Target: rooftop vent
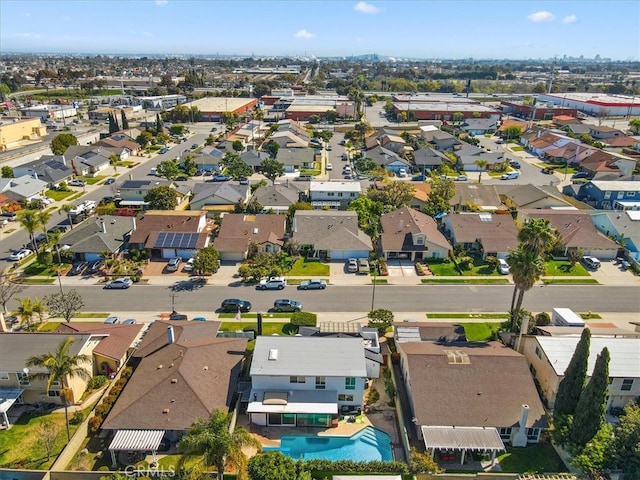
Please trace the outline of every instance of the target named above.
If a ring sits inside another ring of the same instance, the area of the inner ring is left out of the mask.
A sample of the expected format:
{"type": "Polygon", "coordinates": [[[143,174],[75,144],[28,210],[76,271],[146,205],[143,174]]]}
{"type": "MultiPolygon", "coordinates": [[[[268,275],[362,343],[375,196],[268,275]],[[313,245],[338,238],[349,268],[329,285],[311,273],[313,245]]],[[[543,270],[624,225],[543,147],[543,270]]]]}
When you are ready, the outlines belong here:
{"type": "Polygon", "coordinates": [[[178,380],[177,378],[172,378],[171,381],[172,384],[177,384],[178,380]]]}
{"type": "Polygon", "coordinates": [[[469,359],[468,354],[457,350],[444,350],[447,355],[449,364],[471,364],[469,359]]]}
{"type": "Polygon", "coordinates": [[[168,408],[164,408],[166,409],[163,409],[162,413],[164,414],[168,414],[170,411],[170,409],[168,408]]]}
{"type": "Polygon", "coordinates": [[[278,350],[276,349],[270,349],[269,351],[268,358],[270,361],[274,361],[278,359],[278,350]]]}

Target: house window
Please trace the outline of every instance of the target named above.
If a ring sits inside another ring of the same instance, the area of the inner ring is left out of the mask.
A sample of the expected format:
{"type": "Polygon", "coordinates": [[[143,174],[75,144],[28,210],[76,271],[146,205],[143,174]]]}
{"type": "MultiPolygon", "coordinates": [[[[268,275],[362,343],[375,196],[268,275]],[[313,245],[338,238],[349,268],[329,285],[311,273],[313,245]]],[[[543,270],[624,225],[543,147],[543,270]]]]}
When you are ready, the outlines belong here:
{"type": "Polygon", "coordinates": [[[419,245],[424,245],[424,237],[420,236],[419,235],[416,239],[416,244],[419,245]]]}
{"type": "Polygon", "coordinates": [[[617,193],[617,199],[623,199],[625,194],[625,193],[621,191],[617,193]]]}
{"type": "Polygon", "coordinates": [[[535,348],[535,352],[536,356],[540,359],[542,359],[542,353],[539,347],[540,346],[536,346],[535,348]]]}
{"type": "Polygon", "coordinates": [[[611,197],[611,191],[605,191],[604,194],[604,199],[610,199],[611,197]]]}
{"type": "Polygon", "coordinates": [[[353,402],[354,400],[354,395],[352,394],[339,394],[338,397],[338,401],[343,402],[353,402]]]}
{"type": "Polygon", "coordinates": [[[343,196],[343,192],[338,192],[338,197],[342,197],[343,196]]]}
{"type": "Polygon", "coordinates": [[[630,192],[627,192],[626,195],[628,197],[634,197],[636,193],[637,192],[633,192],[634,191],[630,192]]]}
{"type": "Polygon", "coordinates": [[[0,380],[9,380],[9,373],[7,372],[0,372],[0,380]]]}
{"type": "Polygon", "coordinates": [[[47,395],[49,397],[60,397],[60,391],[58,390],[48,390],[47,395]]]}
{"type": "Polygon", "coordinates": [[[509,440],[510,438],[511,432],[511,428],[509,427],[502,427],[499,429],[499,433],[502,440],[509,440]]]}
{"type": "Polygon", "coordinates": [[[357,195],[356,194],[355,192],[351,192],[350,195],[351,198],[353,198],[357,195]]]}
{"type": "Polygon", "coordinates": [[[18,381],[20,386],[22,387],[26,387],[30,386],[30,379],[28,374],[18,372],[17,375],[18,381]]]}
{"type": "Polygon", "coordinates": [[[539,439],[540,433],[540,429],[538,428],[526,428],[526,433],[528,441],[533,442],[537,442],[539,439]]]}
{"type": "Polygon", "coordinates": [[[345,380],[345,389],[348,390],[355,390],[356,386],[356,378],[354,377],[346,377],[345,380]]]}
{"type": "Polygon", "coordinates": [[[536,377],[536,370],[534,366],[532,365],[534,364],[530,364],[529,369],[533,377],[536,377]]]}
{"type": "Polygon", "coordinates": [[[335,192],[327,192],[327,196],[331,197],[335,196],[335,192]]]}
{"type": "Polygon", "coordinates": [[[316,377],[315,384],[315,388],[318,389],[325,389],[326,385],[326,378],[324,377],[316,377]]]}
{"type": "Polygon", "coordinates": [[[631,391],[633,386],[634,380],[633,378],[626,378],[622,380],[622,384],[621,389],[623,391],[631,391]]]}
{"type": "Polygon", "coordinates": [[[306,378],[302,376],[290,376],[290,383],[293,384],[299,384],[306,383],[306,378]]]}
{"type": "Polygon", "coordinates": [[[54,380],[53,382],[52,380],[51,387],[59,388],[61,385],[60,381],[56,380],[54,380]]]}

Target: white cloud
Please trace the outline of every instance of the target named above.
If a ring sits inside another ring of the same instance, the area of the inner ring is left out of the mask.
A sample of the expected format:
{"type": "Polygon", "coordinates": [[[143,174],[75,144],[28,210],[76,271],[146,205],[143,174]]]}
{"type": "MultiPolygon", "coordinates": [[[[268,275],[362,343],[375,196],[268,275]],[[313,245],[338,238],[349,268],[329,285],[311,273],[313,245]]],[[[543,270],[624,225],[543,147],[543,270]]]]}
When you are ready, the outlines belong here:
{"type": "Polygon", "coordinates": [[[168,4],[168,0],[155,0],[156,5],[161,6],[168,4]]]}
{"type": "Polygon", "coordinates": [[[573,14],[563,18],[562,22],[565,24],[572,24],[577,22],[578,20],[577,16],[574,14],[573,14]]]}
{"type": "Polygon", "coordinates": [[[302,29],[297,32],[294,35],[295,38],[301,38],[307,40],[309,40],[315,37],[315,35],[309,32],[306,29],[302,29]]]}
{"type": "Polygon", "coordinates": [[[552,13],[545,11],[539,11],[529,15],[527,18],[531,21],[536,23],[543,22],[550,22],[554,21],[556,17],[552,13]]]}
{"type": "Polygon", "coordinates": [[[354,6],[354,10],[359,12],[362,13],[371,14],[375,14],[380,12],[380,9],[373,5],[365,2],[364,1],[360,1],[354,6]]]}
{"type": "Polygon", "coordinates": [[[41,38],[41,35],[33,33],[21,33],[17,34],[18,37],[27,38],[32,38],[37,39],[41,38]]]}

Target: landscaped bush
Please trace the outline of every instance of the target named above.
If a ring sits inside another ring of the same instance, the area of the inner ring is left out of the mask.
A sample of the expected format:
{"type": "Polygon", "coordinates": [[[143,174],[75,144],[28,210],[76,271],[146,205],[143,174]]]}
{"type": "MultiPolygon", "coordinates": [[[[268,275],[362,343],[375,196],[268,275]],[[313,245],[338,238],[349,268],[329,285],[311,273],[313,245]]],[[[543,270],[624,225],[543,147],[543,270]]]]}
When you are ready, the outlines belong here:
{"type": "Polygon", "coordinates": [[[95,412],[96,416],[100,416],[103,417],[107,415],[111,408],[111,404],[108,404],[103,402],[96,407],[95,412]]]}
{"type": "Polygon", "coordinates": [[[379,263],[379,270],[380,276],[388,276],[388,266],[386,261],[382,260],[380,260],[379,263]]]}
{"type": "Polygon", "coordinates": [[[384,462],[380,461],[358,462],[347,460],[334,461],[319,459],[304,461],[304,469],[312,472],[317,471],[340,473],[374,473],[397,474],[404,474],[408,473],[408,465],[403,462],[384,462]]]}
{"type": "Polygon", "coordinates": [[[116,394],[111,390],[109,394],[110,395],[107,395],[103,401],[105,403],[109,405],[113,405],[113,402],[114,404],[116,400],[118,395],[116,394]]]}
{"type": "Polygon", "coordinates": [[[549,314],[545,312],[540,312],[542,313],[538,313],[535,317],[535,325],[538,326],[546,326],[550,324],[551,320],[549,314]]]}
{"type": "Polygon", "coordinates": [[[121,385],[114,385],[110,390],[110,395],[113,395],[118,396],[124,387],[121,385]]]}
{"type": "Polygon", "coordinates": [[[114,386],[118,386],[123,387],[127,382],[128,378],[120,377],[114,384],[114,386]]]}
{"type": "Polygon", "coordinates": [[[88,420],[88,433],[92,435],[97,433],[98,432],[103,421],[103,417],[96,415],[88,420]]]}
{"type": "Polygon", "coordinates": [[[105,384],[107,383],[108,379],[105,375],[99,375],[92,377],[88,385],[89,390],[95,390],[100,388],[105,384]]]}
{"type": "Polygon", "coordinates": [[[307,312],[296,312],[291,315],[291,319],[290,321],[292,325],[299,326],[316,326],[317,322],[317,316],[315,313],[307,312]]]}
{"type": "Polygon", "coordinates": [[[416,271],[418,276],[422,276],[426,275],[423,264],[420,262],[416,262],[415,265],[416,271]]]}
{"type": "Polygon", "coordinates": [[[131,367],[127,367],[122,371],[121,378],[122,379],[127,379],[131,376],[133,372],[133,368],[131,367]]]}
{"type": "Polygon", "coordinates": [[[366,401],[367,404],[373,404],[377,402],[380,398],[380,394],[375,387],[371,387],[368,394],[366,401]]]}
{"type": "Polygon", "coordinates": [[[75,411],[73,415],[69,420],[69,423],[73,425],[78,425],[82,423],[84,419],[84,414],[80,411],[75,411]]]}
{"type": "Polygon", "coordinates": [[[471,270],[473,267],[474,261],[472,257],[468,256],[465,256],[458,258],[457,262],[460,269],[465,270],[471,270]]]}

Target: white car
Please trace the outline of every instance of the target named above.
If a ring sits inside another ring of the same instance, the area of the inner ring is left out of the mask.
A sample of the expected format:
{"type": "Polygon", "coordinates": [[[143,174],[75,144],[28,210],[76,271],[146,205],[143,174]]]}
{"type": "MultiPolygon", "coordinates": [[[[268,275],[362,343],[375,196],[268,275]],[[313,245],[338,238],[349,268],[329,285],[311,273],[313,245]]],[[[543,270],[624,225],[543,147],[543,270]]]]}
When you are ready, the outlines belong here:
{"type": "Polygon", "coordinates": [[[193,271],[194,265],[194,257],[190,258],[185,263],[182,271],[189,272],[193,271]]]}
{"type": "Polygon", "coordinates": [[[498,259],[498,270],[500,274],[505,275],[509,274],[510,270],[510,267],[507,262],[503,259],[498,259]]]}
{"type": "Polygon", "coordinates": [[[262,279],[256,287],[259,290],[275,289],[282,290],[287,284],[286,279],[281,277],[272,277],[267,279],[262,279]]]}
{"type": "Polygon", "coordinates": [[[18,261],[23,259],[27,257],[33,253],[30,249],[23,248],[15,252],[10,255],[9,260],[14,261],[18,261]]]}
{"type": "Polygon", "coordinates": [[[107,289],[127,289],[134,283],[128,278],[118,278],[120,279],[113,280],[106,283],[104,288],[107,289]]]}
{"type": "Polygon", "coordinates": [[[331,171],[333,168],[331,163],[327,163],[326,165],[326,169],[327,171],[331,171]]]}

